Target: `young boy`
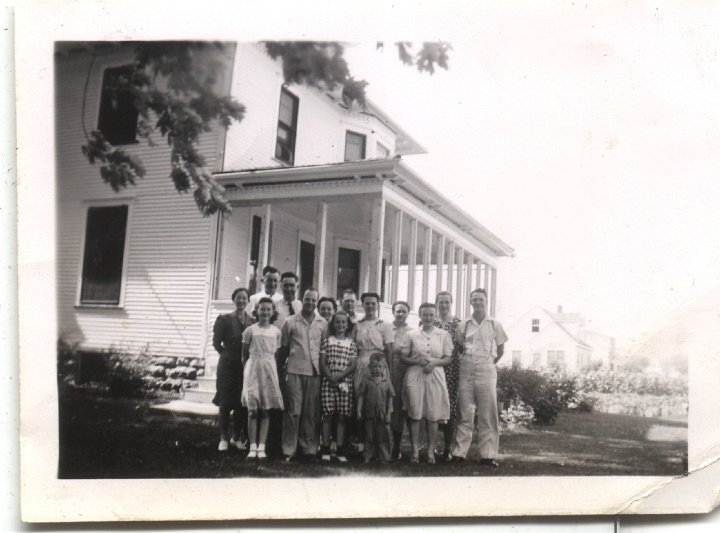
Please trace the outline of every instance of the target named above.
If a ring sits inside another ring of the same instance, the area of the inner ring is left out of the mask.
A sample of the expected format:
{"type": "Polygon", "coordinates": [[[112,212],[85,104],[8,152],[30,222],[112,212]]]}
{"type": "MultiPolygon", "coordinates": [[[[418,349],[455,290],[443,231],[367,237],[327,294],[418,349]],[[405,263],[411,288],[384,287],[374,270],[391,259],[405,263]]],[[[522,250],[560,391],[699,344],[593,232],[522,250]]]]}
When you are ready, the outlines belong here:
{"type": "Polygon", "coordinates": [[[390,425],[395,393],[389,377],[389,373],[385,359],[384,354],[378,352],[371,356],[369,365],[370,373],[361,383],[358,393],[358,400],[357,411],[358,419],[364,419],[365,429],[364,463],[368,463],[377,457],[381,463],[389,463],[391,458],[391,436],[390,425]]]}

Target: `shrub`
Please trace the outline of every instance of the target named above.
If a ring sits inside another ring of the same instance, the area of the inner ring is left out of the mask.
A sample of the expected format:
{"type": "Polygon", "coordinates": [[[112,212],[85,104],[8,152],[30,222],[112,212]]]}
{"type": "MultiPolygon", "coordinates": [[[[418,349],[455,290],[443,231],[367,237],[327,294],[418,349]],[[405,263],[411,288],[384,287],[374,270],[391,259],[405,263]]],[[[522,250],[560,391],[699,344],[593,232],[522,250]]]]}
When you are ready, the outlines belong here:
{"type": "Polygon", "coordinates": [[[128,353],[112,349],[107,355],[107,379],[108,393],[113,396],[118,396],[134,398],[145,396],[148,390],[148,381],[144,377],[152,359],[148,353],[149,345],[138,353],[128,353]]]}
{"type": "Polygon", "coordinates": [[[535,417],[535,414],[532,407],[526,405],[520,400],[516,400],[505,410],[500,413],[500,423],[501,431],[506,432],[513,432],[527,428],[533,421],[535,417]]]}
{"type": "Polygon", "coordinates": [[[566,407],[575,398],[576,388],[574,379],[561,373],[544,375],[530,369],[510,368],[500,368],[498,372],[498,387],[503,398],[512,401],[520,401],[531,408],[534,413],[534,420],[539,424],[550,424],[554,422],[560,410],[566,407]]]}
{"type": "Polygon", "coordinates": [[[57,365],[58,383],[61,384],[67,383],[76,379],[76,374],[78,366],[78,343],[71,343],[63,338],[59,338],[57,344],[57,365]]]}

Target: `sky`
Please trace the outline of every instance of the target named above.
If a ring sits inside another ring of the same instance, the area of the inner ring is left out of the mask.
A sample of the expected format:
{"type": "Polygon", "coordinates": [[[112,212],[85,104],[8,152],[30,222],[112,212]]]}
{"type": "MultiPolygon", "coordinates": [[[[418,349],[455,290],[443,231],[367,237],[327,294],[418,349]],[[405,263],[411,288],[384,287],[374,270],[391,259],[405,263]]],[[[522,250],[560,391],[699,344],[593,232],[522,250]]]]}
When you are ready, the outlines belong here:
{"type": "Polygon", "coordinates": [[[720,71],[717,54],[718,9],[690,10],[638,3],[588,5],[568,2],[550,10],[527,4],[485,4],[482,16],[472,17],[472,26],[454,25],[449,70],[427,75],[401,65],[390,42],[381,50],[368,41],[347,47],[346,56],[353,76],[368,80],[367,96],[385,110],[428,150],[428,154],[408,156],[403,159],[423,177],[515,249],[515,257],[499,262],[497,317],[509,325],[533,306],[583,313],[592,328],[616,337],[619,349],[630,351],[692,300],[720,287],[720,243],[716,213],[720,205],[720,71]]]}

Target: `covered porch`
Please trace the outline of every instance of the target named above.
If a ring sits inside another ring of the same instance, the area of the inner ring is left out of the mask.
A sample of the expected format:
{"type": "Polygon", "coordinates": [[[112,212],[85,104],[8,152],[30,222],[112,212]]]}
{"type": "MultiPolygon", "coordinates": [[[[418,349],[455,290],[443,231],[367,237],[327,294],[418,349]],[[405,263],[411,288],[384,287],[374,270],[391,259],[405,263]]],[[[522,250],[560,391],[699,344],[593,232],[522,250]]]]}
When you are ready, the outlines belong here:
{"type": "Polygon", "coordinates": [[[470,312],[467,295],[471,288],[482,287],[488,291],[490,313],[494,314],[497,297],[497,257],[512,255],[512,249],[426,183],[397,158],[322,165],[220,173],[214,177],[226,187],[226,196],[234,206],[232,216],[218,220],[213,284],[208,308],[208,318],[210,326],[217,314],[231,309],[230,294],[238,286],[260,289],[260,275],[264,266],[271,264],[281,271],[294,271],[301,277],[301,291],[310,286],[318,287],[321,295],[339,299],[344,289],[351,288],[359,294],[369,291],[381,294],[381,316],[389,318],[391,302],[405,299],[410,305],[415,319],[418,306],[425,301],[433,300],[437,292],[444,290],[453,293],[454,315],[465,318],[470,312]]]}

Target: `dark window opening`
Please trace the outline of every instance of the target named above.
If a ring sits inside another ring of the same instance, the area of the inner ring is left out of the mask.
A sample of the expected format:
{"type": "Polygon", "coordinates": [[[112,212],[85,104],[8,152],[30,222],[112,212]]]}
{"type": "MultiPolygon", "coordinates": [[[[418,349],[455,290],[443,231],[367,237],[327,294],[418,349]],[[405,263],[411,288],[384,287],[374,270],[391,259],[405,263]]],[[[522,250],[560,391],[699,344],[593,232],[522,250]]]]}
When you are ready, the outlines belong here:
{"type": "Polygon", "coordinates": [[[294,156],[297,131],[298,103],[298,98],[283,88],[281,94],[278,121],[277,139],[275,153],[276,158],[291,165],[294,165],[294,156]]]}
{"type": "Polygon", "coordinates": [[[134,101],[134,96],[129,89],[130,75],[132,71],[132,67],[124,66],[125,67],[109,68],[105,70],[103,78],[98,124],[98,128],[103,134],[106,140],[113,145],[136,143],[138,113],[134,101]]]}
{"type": "MultiPolygon", "coordinates": [[[[315,245],[311,243],[301,240],[300,245],[300,293],[302,296],[307,288],[314,286],[314,272],[315,250],[315,245]]],[[[322,287],[318,287],[318,290],[322,291],[322,287]]]]}
{"type": "Polygon", "coordinates": [[[365,158],[366,136],[361,134],[356,133],[349,131],[346,132],[345,155],[345,161],[353,161],[366,159],[365,158]]]}
{"type": "Polygon", "coordinates": [[[360,293],[359,289],[360,275],[360,260],[361,256],[359,250],[349,249],[340,247],[338,251],[337,289],[337,299],[341,301],[343,291],[347,289],[352,289],[358,296],[360,293]]]}
{"type": "Polygon", "coordinates": [[[87,304],[95,304],[118,305],[120,301],[128,211],[128,205],[107,207],[92,207],[88,208],[84,251],[80,303],[87,304]]]}
{"type": "Polygon", "coordinates": [[[532,319],[531,328],[531,332],[539,332],[539,319],[532,319]]]}
{"type": "Polygon", "coordinates": [[[259,260],[260,243],[262,222],[261,216],[253,216],[252,221],[251,237],[250,256],[250,263],[252,270],[252,274],[249,289],[252,295],[257,291],[258,284],[257,277],[257,271],[259,260]]]}

